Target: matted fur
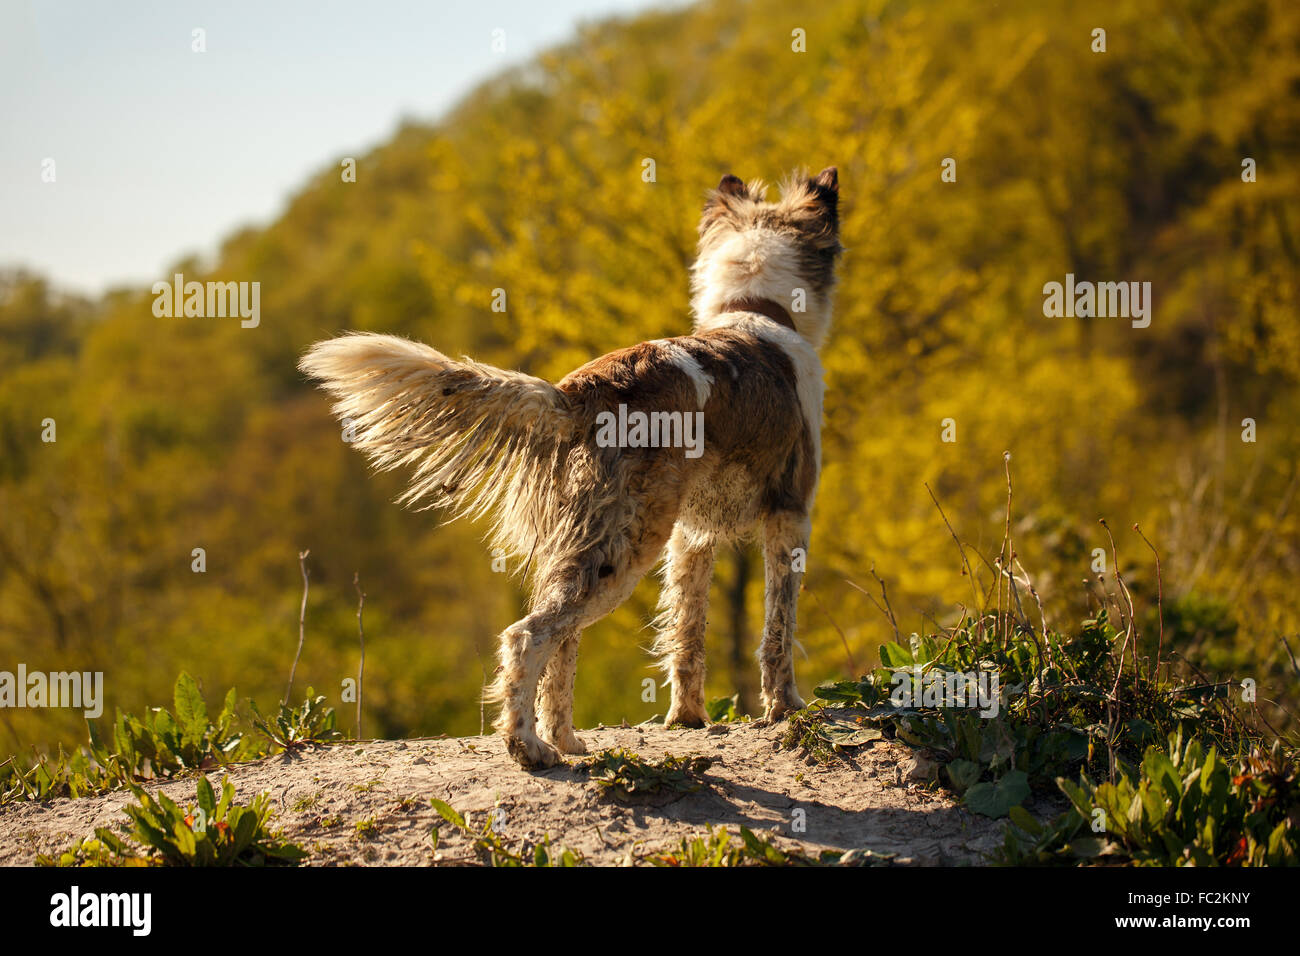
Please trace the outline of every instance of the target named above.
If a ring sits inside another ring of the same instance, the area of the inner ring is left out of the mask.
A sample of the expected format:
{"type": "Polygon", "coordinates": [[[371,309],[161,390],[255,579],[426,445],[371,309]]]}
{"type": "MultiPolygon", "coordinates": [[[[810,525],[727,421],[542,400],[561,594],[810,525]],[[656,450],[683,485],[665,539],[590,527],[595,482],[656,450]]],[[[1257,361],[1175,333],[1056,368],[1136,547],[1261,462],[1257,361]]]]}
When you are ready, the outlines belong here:
{"type": "Polygon", "coordinates": [[[791,656],[799,576],[793,556],[806,548],[820,460],[822,370],[816,352],[829,327],[835,261],[839,255],[837,173],[831,167],[815,178],[788,179],[779,202],[766,203],[764,188],[727,176],[711,194],[700,224],[700,251],[692,276],[695,329],[691,335],[643,343],[600,357],[555,383],[465,359],[456,361],[427,346],[389,335],[351,334],[312,345],[299,366],[335,397],[334,413],[351,424],[355,444],[378,469],[413,468],[403,504],[448,509],[453,516],[490,516],[493,545],[528,558],[532,588],[529,613],[501,634],[500,666],[488,696],[503,705],[497,725],[520,764],[544,767],[585,748],[572,727],[572,692],[581,630],[619,605],[662,556],[664,583],[655,649],[673,687],[668,723],[704,724],[704,636],[709,584],[717,542],[762,528],[766,573],[766,620],[759,655],[766,721],[800,707],[791,656]],[[704,446],[698,458],[673,447],[601,447],[597,440],[599,417],[622,406],[649,413],[704,415],[704,446]],[[791,312],[794,331],[761,313],[732,310],[728,303],[766,299],[787,310],[800,289],[807,308],[791,312]]]}

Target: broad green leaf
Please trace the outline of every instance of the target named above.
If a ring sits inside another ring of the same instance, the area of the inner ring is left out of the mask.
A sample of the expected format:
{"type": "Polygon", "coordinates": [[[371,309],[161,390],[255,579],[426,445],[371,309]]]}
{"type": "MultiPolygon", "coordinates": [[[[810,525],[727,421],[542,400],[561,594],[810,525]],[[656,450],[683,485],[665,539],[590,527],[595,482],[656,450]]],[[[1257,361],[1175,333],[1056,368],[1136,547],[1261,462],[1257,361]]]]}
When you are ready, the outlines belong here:
{"type": "Polygon", "coordinates": [[[174,686],[174,705],[176,713],[176,719],[182,728],[186,739],[193,742],[202,741],[208,726],[208,717],[205,703],[197,683],[188,672],[182,672],[178,677],[174,686]]]}
{"type": "Polygon", "coordinates": [[[1007,815],[1011,807],[1021,804],[1030,794],[1027,775],[1022,771],[1014,770],[1008,772],[995,783],[977,783],[967,791],[964,803],[972,811],[991,818],[1000,818],[1007,815]]]}
{"type": "Polygon", "coordinates": [[[204,776],[199,778],[197,785],[197,801],[199,806],[205,813],[210,825],[215,822],[216,800],[214,792],[207,778],[204,776]]]}

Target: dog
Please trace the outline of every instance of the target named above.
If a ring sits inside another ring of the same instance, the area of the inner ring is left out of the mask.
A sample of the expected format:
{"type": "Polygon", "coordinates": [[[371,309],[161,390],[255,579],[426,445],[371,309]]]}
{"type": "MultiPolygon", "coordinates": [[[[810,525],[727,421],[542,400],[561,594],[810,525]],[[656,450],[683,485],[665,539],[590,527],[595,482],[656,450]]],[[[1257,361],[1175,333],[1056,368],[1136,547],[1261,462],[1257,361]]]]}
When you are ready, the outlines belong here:
{"type": "Polygon", "coordinates": [[[542,769],[587,749],[573,729],[572,702],[580,631],[618,607],[663,555],[661,599],[654,650],[672,688],[665,724],[706,725],[704,692],[706,611],[716,545],[761,530],[765,567],[765,624],[759,654],[765,723],[803,707],[793,672],[792,641],[821,457],[820,438],[824,385],[818,352],[829,330],[836,268],[840,255],[837,170],[833,166],[810,178],[796,174],[785,181],[779,201],[767,202],[765,185],[726,175],[708,197],[699,226],[698,257],[692,269],[692,334],[645,342],[597,358],[555,383],[467,360],[456,361],[423,344],[384,334],[348,334],[311,345],[299,367],[334,398],[333,412],[351,426],[355,444],[380,471],[409,466],[414,474],[399,503],[449,509],[452,516],[490,517],[492,547],[529,562],[531,593],[527,615],[501,633],[497,673],[487,697],[501,706],[496,726],[520,766],[542,769]],[[694,421],[703,422],[703,441],[681,448],[694,421]]]}

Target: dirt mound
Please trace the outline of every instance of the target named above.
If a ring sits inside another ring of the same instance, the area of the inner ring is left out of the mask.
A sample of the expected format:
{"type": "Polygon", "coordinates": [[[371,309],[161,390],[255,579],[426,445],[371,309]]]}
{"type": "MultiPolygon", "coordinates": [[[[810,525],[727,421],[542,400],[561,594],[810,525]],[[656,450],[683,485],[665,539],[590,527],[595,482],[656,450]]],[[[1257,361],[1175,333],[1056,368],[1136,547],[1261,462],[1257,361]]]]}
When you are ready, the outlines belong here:
{"type": "MultiPolygon", "coordinates": [[[[911,778],[925,776],[908,747],[883,739],[829,765],[818,766],[778,745],[786,725],[759,727],[739,722],[699,730],[667,729],[657,724],[598,728],[579,733],[591,752],[625,747],[648,759],[697,755],[712,758],[700,790],[654,794],[624,802],[595,786],[588,774],[569,765],[535,773],[524,772],[510,759],[499,736],[361,742],[319,747],[236,766],[227,771],[240,803],[270,790],[277,813],[273,825],[310,852],[309,865],[420,865],[476,862],[471,839],[444,823],[435,853],[430,830],[441,820],[429,800],[445,801],[478,829],[491,813],[503,844],[517,849],[545,838],[579,852],[592,864],[617,866],[674,847],[683,836],[702,835],[708,826],[747,827],[785,849],[799,849],[814,856],[821,850],[866,849],[899,863],[929,865],[976,863],[1001,841],[1001,824],[969,813],[946,794],[931,791],[911,778]]],[[[123,792],[98,797],[12,804],[0,810],[0,864],[30,866],[38,852],[53,853],[100,826],[120,827],[130,794],[123,792]]],[[[194,802],[194,779],[181,779],[158,787],[182,805],[194,802]]]]}

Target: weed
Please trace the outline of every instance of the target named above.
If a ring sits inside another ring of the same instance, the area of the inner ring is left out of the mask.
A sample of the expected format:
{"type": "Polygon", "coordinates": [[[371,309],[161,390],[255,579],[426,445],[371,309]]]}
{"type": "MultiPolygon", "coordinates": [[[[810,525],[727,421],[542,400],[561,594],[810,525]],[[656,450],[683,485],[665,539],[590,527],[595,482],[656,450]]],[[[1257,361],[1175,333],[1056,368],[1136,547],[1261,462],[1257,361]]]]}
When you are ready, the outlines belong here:
{"type": "Polygon", "coordinates": [[[155,798],[136,785],[128,785],[138,802],[123,809],[133,823],[129,834],[139,846],[134,846],[106,828],[96,828],[94,839],[84,839],[57,857],[38,856],[37,864],[48,866],[145,865],[208,866],[255,866],[299,863],[306,855],[300,846],[284,841],[266,827],[270,817],[269,793],[261,793],[247,807],[233,802],[234,786],[223,778],[221,797],[217,797],[206,777],[200,777],[196,786],[196,803],[183,809],[160,791],[155,798]]]}
{"type": "MultiPolygon", "coordinates": [[[[518,850],[510,850],[493,828],[490,814],[480,830],[472,829],[463,816],[443,801],[435,799],[430,802],[434,810],[446,821],[469,838],[477,859],[493,867],[576,867],[584,865],[584,859],[581,853],[562,846],[553,846],[548,835],[530,847],[526,844],[518,850]]],[[[436,826],[432,831],[433,850],[437,850],[440,832],[436,826]]]]}
{"type": "Polygon", "coordinates": [[[712,758],[698,756],[692,757],[676,757],[669,755],[659,761],[648,761],[622,747],[601,752],[575,765],[575,770],[585,771],[600,789],[620,800],[626,801],[634,797],[665,792],[691,792],[699,790],[705,783],[701,776],[713,763],[712,758]]]}
{"type": "Polygon", "coordinates": [[[326,705],[324,696],[314,696],[313,688],[308,688],[306,698],[301,705],[293,709],[281,703],[278,713],[271,720],[265,717],[250,699],[254,727],[272,744],[286,751],[292,751],[311,744],[328,743],[343,739],[342,733],[336,729],[336,715],[334,709],[326,705]]]}

